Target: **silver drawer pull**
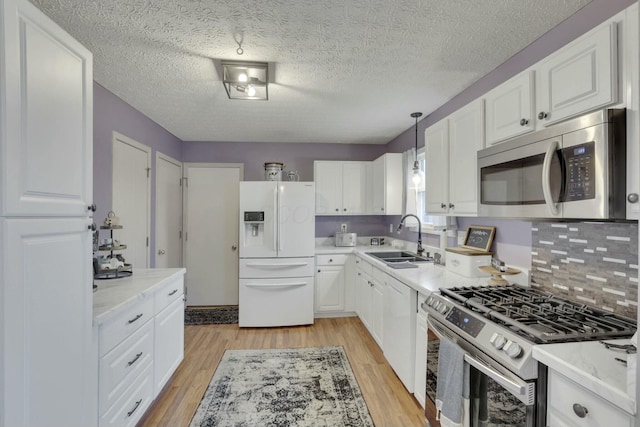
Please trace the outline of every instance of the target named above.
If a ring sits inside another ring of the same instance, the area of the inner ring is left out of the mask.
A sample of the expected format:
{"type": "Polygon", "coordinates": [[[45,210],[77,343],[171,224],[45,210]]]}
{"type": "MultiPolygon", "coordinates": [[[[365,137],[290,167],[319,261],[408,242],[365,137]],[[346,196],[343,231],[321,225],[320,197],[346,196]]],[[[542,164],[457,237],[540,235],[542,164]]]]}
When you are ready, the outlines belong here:
{"type": "Polygon", "coordinates": [[[143,352],[139,352],[135,357],[135,358],[128,362],[127,366],[131,366],[132,365],[142,356],[143,352]]]}
{"type": "Polygon", "coordinates": [[[581,418],[585,418],[588,413],[588,412],[587,408],[578,403],[574,403],[573,406],[573,410],[576,415],[577,416],[581,418]]]}
{"type": "Polygon", "coordinates": [[[143,316],[142,312],[141,314],[139,314],[135,317],[132,319],[128,320],[127,324],[131,324],[133,323],[139,319],[143,316]]]}
{"type": "Polygon", "coordinates": [[[132,410],[127,413],[127,417],[131,417],[133,414],[138,408],[142,402],[142,399],[141,399],[136,402],[134,408],[133,406],[132,410]]]}
{"type": "Polygon", "coordinates": [[[173,295],[177,292],[177,289],[174,289],[173,291],[168,294],[168,296],[172,296],[173,295]]]}

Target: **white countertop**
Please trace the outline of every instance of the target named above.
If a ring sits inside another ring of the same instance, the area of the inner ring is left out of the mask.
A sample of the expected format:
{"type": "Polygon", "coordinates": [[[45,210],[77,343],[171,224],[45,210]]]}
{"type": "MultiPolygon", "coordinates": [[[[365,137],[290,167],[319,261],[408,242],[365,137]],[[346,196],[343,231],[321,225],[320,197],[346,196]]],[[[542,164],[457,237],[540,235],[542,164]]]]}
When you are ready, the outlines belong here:
{"type": "Polygon", "coordinates": [[[93,295],[93,325],[95,326],[105,322],[119,313],[124,309],[139,300],[154,292],[159,287],[169,281],[174,279],[178,275],[184,275],[187,270],[183,268],[159,268],[155,269],[135,269],[130,277],[118,279],[96,280],[93,282],[98,286],[93,295]]]}
{"type": "Polygon", "coordinates": [[[330,254],[351,253],[365,257],[366,261],[393,277],[426,296],[440,288],[448,288],[460,286],[472,286],[485,285],[489,277],[471,278],[466,277],[454,273],[448,270],[444,266],[431,263],[419,263],[417,268],[394,269],[380,260],[366,255],[367,252],[374,252],[395,251],[400,250],[387,245],[381,246],[375,246],[361,245],[353,247],[338,247],[327,245],[318,245],[316,248],[316,254],[320,255],[325,254],[330,254]]]}
{"type": "MultiPolygon", "coordinates": [[[[627,394],[627,367],[613,359],[617,357],[625,360],[629,357],[637,357],[636,353],[628,355],[624,352],[607,349],[598,341],[538,345],[533,348],[533,358],[572,380],[630,414],[636,414],[636,400],[627,394]]],[[[631,340],[606,340],[606,342],[621,344],[629,344],[631,340]]]]}

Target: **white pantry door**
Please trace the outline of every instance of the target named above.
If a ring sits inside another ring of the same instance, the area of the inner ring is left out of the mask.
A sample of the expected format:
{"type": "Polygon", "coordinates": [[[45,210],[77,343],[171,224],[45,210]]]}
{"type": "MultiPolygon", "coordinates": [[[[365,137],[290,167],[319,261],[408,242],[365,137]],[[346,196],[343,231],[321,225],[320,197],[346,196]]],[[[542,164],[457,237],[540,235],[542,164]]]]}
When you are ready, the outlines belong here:
{"type": "Polygon", "coordinates": [[[182,163],[157,151],[156,156],[156,216],[155,239],[155,268],[169,268],[182,267],[182,163]]]}
{"type": "MultiPolygon", "coordinates": [[[[149,268],[150,198],[150,170],[151,148],[114,131],[113,136],[113,146],[112,209],[120,221],[122,229],[114,230],[114,239],[128,247],[121,252],[127,263],[131,263],[134,268],[149,268]]],[[[107,237],[106,233],[102,231],[100,238],[107,237]]]]}
{"type": "Polygon", "coordinates": [[[186,181],[185,190],[185,254],[187,306],[238,305],[238,254],[239,182],[243,173],[242,165],[232,164],[184,164],[186,181]]]}

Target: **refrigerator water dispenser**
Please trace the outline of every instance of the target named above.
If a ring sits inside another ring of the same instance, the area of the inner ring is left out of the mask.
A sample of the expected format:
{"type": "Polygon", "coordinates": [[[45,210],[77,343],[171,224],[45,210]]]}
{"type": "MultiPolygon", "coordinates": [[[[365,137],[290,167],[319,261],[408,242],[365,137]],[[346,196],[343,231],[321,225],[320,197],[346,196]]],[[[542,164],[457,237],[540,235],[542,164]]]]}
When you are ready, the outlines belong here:
{"type": "Polygon", "coordinates": [[[244,214],[245,231],[245,235],[248,236],[256,237],[263,233],[264,229],[264,211],[245,211],[244,214]],[[248,232],[250,228],[250,235],[248,232]]]}

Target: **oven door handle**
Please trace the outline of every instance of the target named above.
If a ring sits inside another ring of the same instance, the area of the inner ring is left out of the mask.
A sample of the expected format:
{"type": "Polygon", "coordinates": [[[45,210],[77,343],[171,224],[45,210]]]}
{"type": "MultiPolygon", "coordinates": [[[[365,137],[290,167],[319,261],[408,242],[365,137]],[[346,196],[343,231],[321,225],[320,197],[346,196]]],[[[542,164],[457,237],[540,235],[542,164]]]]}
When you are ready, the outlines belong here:
{"type": "Polygon", "coordinates": [[[479,360],[468,354],[465,354],[464,358],[465,362],[490,378],[512,393],[523,403],[528,406],[534,404],[535,396],[535,384],[526,382],[515,378],[509,378],[479,360]]]}

